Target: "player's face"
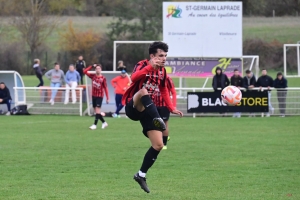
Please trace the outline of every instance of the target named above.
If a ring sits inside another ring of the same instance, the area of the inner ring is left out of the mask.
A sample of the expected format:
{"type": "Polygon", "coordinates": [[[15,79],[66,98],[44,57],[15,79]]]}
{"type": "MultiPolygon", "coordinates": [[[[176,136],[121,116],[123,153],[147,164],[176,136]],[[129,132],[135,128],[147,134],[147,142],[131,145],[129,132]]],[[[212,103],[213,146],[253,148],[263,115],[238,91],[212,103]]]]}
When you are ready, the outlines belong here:
{"type": "Polygon", "coordinates": [[[251,78],[251,75],[253,74],[249,73],[247,75],[248,78],[251,78]]]}
{"type": "Polygon", "coordinates": [[[155,55],[151,54],[150,57],[151,58],[155,57],[159,58],[160,63],[159,63],[162,68],[165,64],[167,56],[167,52],[164,51],[160,49],[157,49],[157,53],[155,55]]]}
{"type": "Polygon", "coordinates": [[[83,60],[83,57],[81,56],[78,57],[79,60],[83,60]]]}
{"type": "Polygon", "coordinates": [[[54,69],[57,70],[61,69],[60,68],[60,66],[59,65],[55,65],[54,69]]]}
{"type": "Polygon", "coordinates": [[[221,74],[221,70],[218,69],[217,72],[218,75],[221,74]]]}
{"type": "Polygon", "coordinates": [[[280,81],[282,79],[282,75],[279,75],[277,76],[280,81]]]}
{"type": "Polygon", "coordinates": [[[5,85],[4,84],[0,84],[0,88],[3,89],[5,88],[5,85]]]}
{"type": "Polygon", "coordinates": [[[74,70],[74,66],[69,66],[69,71],[73,72],[74,70]]]}
{"type": "Polygon", "coordinates": [[[267,71],[266,70],[262,70],[262,74],[263,76],[267,75],[267,71]]]}
{"type": "Polygon", "coordinates": [[[234,71],[234,75],[237,76],[239,75],[239,71],[234,71]]]}
{"type": "Polygon", "coordinates": [[[121,74],[121,75],[123,78],[126,77],[126,74],[121,74]]]}
{"type": "Polygon", "coordinates": [[[101,67],[100,66],[96,66],[95,70],[97,75],[100,75],[101,73],[101,67]]]}

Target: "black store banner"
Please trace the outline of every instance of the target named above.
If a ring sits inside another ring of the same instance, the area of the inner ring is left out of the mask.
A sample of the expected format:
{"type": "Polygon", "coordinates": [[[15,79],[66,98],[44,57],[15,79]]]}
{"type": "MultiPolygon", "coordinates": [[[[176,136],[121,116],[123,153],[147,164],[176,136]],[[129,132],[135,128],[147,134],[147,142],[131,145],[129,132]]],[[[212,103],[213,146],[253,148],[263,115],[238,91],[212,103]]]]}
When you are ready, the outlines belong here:
{"type": "Polygon", "coordinates": [[[260,112],[269,112],[268,101],[268,91],[248,91],[242,92],[242,100],[238,105],[234,106],[228,106],[222,102],[221,95],[221,91],[216,92],[188,92],[188,100],[187,109],[188,113],[214,113],[237,112],[247,112],[251,113],[260,112]]]}

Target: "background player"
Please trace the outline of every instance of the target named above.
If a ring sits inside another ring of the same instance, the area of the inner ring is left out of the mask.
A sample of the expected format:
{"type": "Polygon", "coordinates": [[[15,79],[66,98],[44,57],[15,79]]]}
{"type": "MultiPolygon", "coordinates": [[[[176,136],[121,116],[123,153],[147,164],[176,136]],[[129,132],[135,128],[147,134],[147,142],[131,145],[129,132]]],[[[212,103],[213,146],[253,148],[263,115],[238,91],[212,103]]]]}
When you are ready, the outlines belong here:
{"type": "MultiPolygon", "coordinates": [[[[169,130],[168,121],[170,116],[170,112],[168,108],[167,109],[166,104],[159,90],[153,95],[153,101],[157,108],[159,114],[163,120],[166,125],[166,130],[163,131],[163,142],[164,146],[163,149],[167,149],[167,142],[169,139],[169,130]]],[[[174,107],[176,108],[177,98],[177,96],[174,84],[172,79],[168,76],[167,77],[167,81],[166,79],[167,86],[169,93],[170,96],[172,96],[172,102],[174,107]]]]}
{"type": "Polygon", "coordinates": [[[104,93],[105,91],[106,98],[106,102],[109,103],[109,97],[106,79],[101,73],[101,65],[99,64],[95,64],[92,66],[90,66],[83,71],[88,77],[92,79],[92,101],[95,114],[96,112],[94,124],[88,128],[92,129],[90,130],[95,130],[97,127],[98,120],[100,119],[102,123],[102,129],[106,128],[109,125],[105,121],[103,117],[100,113],[100,111],[102,104],[104,93]],[[96,74],[89,74],[88,71],[92,69],[94,66],[96,74]]]}
{"type": "Polygon", "coordinates": [[[127,115],[131,120],[140,121],[143,128],[144,135],[150,139],[151,146],[146,153],[139,172],[134,175],[134,179],[145,192],[149,193],[150,191],[146,183],[146,174],[149,169],[154,163],[163,146],[162,135],[162,131],[166,130],[166,127],[158,112],[156,107],[151,98],[155,90],[159,89],[160,92],[166,103],[167,108],[173,113],[182,116],[182,112],[176,109],[171,102],[166,85],[167,75],[164,66],[168,50],[168,45],[162,42],[155,42],[150,45],[149,50],[150,60],[143,60],[137,63],[131,76],[132,84],[125,93],[122,99],[122,103],[126,105],[125,110],[127,115]]]}

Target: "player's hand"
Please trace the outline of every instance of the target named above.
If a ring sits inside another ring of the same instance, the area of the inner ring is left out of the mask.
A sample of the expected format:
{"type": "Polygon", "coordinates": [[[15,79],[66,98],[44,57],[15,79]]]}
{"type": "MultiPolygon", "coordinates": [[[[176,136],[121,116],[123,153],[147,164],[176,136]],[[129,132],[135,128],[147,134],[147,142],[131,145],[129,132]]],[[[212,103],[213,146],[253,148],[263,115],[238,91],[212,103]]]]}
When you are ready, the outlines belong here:
{"type": "Polygon", "coordinates": [[[151,66],[155,69],[157,69],[160,65],[160,59],[157,57],[153,57],[153,58],[149,60],[151,61],[149,61],[151,66]]]}
{"type": "Polygon", "coordinates": [[[172,113],[178,115],[181,117],[183,117],[183,113],[180,111],[176,109],[171,112],[172,113]]]}
{"type": "Polygon", "coordinates": [[[106,103],[109,104],[109,99],[108,100],[107,98],[106,103]]]}
{"type": "Polygon", "coordinates": [[[3,102],[3,99],[0,99],[0,103],[3,102]]]}

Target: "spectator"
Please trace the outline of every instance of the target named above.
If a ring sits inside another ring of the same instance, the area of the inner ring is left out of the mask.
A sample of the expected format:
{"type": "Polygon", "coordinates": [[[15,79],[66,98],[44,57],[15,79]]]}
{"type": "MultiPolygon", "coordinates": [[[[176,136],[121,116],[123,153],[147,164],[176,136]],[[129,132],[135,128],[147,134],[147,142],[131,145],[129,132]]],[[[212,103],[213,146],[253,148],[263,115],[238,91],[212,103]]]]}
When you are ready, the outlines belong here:
{"type": "Polygon", "coordinates": [[[120,60],[119,62],[118,60],[118,65],[117,70],[121,71],[124,70],[126,71],[126,65],[125,67],[122,60],[120,60]]]}
{"type": "Polygon", "coordinates": [[[6,104],[7,106],[8,111],[6,115],[10,115],[11,107],[11,103],[12,99],[11,98],[9,89],[7,88],[4,82],[1,82],[0,85],[0,104],[6,104]]]}
{"type": "Polygon", "coordinates": [[[264,87],[268,88],[268,96],[269,102],[268,100],[269,107],[269,111],[270,112],[266,113],[266,117],[270,117],[270,113],[274,114],[274,109],[271,104],[271,92],[270,87],[273,87],[274,83],[272,82],[274,82],[272,78],[273,77],[271,77],[267,75],[267,71],[266,69],[262,69],[262,74],[258,79],[256,85],[258,88],[259,86],[262,91],[262,87],[264,87]]]}
{"type": "MultiPolygon", "coordinates": [[[[83,61],[83,56],[79,56],[78,59],[75,64],[76,70],[79,74],[81,78],[81,85],[83,85],[83,78],[84,74],[83,71],[86,67],[86,64],[84,60],[83,61]]],[[[79,82],[78,83],[79,85],[79,82]]]]}
{"type": "MultiPolygon", "coordinates": [[[[234,69],[234,75],[231,77],[230,82],[232,86],[235,86],[239,88],[239,90],[242,86],[243,88],[243,80],[241,76],[240,77],[238,69],[234,69]]],[[[239,112],[235,113],[234,113],[233,117],[237,117],[239,118],[241,117],[241,113],[239,112]]]]}
{"type": "Polygon", "coordinates": [[[228,86],[229,84],[229,80],[227,76],[228,75],[226,75],[222,73],[222,69],[219,67],[216,68],[216,73],[214,77],[213,76],[213,80],[212,84],[213,88],[215,91],[215,92],[218,91],[218,88],[221,88],[221,90],[228,86]]]}
{"type": "MultiPolygon", "coordinates": [[[[51,82],[50,87],[52,87],[59,88],[65,81],[65,76],[63,71],[61,70],[60,69],[60,65],[57,63],[54,64],[54,69],[49,70],[45,75],[51,82]]],[[[55,99],[57,93],[57,89],[52,89],[51,99],[50,99],[49,103],[52,105],[54,105],[55,99]]]]}
{"type": "MultiPolygon", "coordinates": [[[[246,70],[246,75],[243,80],[243,87],[247,89],[247,92],[250,92],[248,91],[255,87],[256,83],[256,78],[253,73],[249,70],[246,70]]],[[[254,113],[250,113],[249,117],[255,117],[255,114],[254,113]]]]}
{"type": "Polygon", "coordinates": [[[37,86],[38,87],[43,86],[44,84],[42,76],[43,76],[43,71],[47,70],[46,69],[46,68],[41,69],[40,66],[40,60],[38,59],[34,59],[34,63],[33,68],[37,77],[38,78],[40,82],[37,86]]]}
{"type": "Polygon", "coordinates": [[[69,70],[67,71],[65,80],[66,84],[65,100],[64,104],[68,104],[69,102],[69,97],[70,87],[72,90],[72,103],[75,104],[76,102],[76,92],[75,88],[77,87],[80,80],[80,75],[76,70],[75,72],[75,68],[73,64],[72,64],[70,65],[69,66],[69,70]]]}
{"type": "Polygon", "coordinates": [[[121,75],[114,78],[111,81],[112,86],[115,88],[115,96],[116,108],[116,112],[112,115],[115,119],[116,117],[120,118],[120,117],[119,113],[124,106],[122,104],[122,98],[125,92],[128,88],[130,84],[131,81],[125,70],[122,70],[121,73],[121,75]]]}
{"type": "Polygon", "coordinates": [[[287,81],[283,76],[281,72],[278,72],[277,75],[277,77],[274,82],[274,88],[277,88],[277,95],[279,106],[280,115],[281,117],[285,117],[286,103],[287,90],[285,89],[289,86],[287,86],[287,81]]]}

